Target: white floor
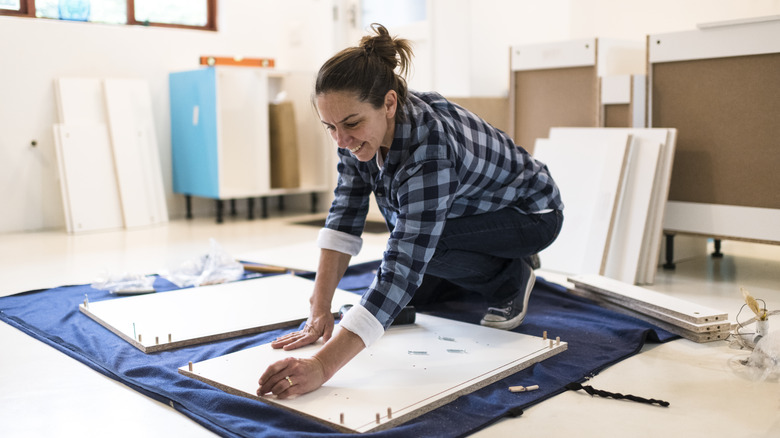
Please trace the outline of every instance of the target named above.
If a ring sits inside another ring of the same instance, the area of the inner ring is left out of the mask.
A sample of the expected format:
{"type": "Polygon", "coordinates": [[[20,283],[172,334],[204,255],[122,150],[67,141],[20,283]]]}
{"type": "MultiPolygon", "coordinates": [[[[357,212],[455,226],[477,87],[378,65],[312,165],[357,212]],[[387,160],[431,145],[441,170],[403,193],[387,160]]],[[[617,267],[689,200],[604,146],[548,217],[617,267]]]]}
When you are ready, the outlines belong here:
{"type": "MultiPolygon", "coordinates": [[[[750,353],[731,348],[725,340],[701,345],[681,339],[665,344],[646,346],[641,353],[603,371],[589,382],[595,388],[670,401],[669,408],[591,397],[583,392],[566,392],[530,408],[519,418],[501,421],[474,435],[481,437],[508,436],[598,437],[624,435],[635,437],[676,436],[780,437],[780,383],[776,380],[754,382],[739,361],[750,353]]],[[[243,218],[229,218],[219,226],[211,218],[172,222],[167,225],[138,230],[69,235],[62,231],[0,235],[0,296],[59,285],[90,283],[101,275],[127,272],[156,273],[208,252],[210,238],[215,238],[228,253],[237,256],[293,246],[299,252],[303,243],[310,242],[313,256],[318,228],[290,223],[322,216],[289,216],[250,221],[243,218]]],[[[215,435],[179,413],[120,384],[11,327],[0,322],[0,434],[4,437],[83,436],[210,437],[215,435]]],[[[653,289],[725,311],[734,320],[743,303],[739,288],[746,287],[754,297],[764,299],[769,310],[780,309],[780,246],[723,241],[723,259],[704,256],[678,263],[676,271],[659,270],[653,289]]],[[[381,246],[385,235],[366,235],[368,248],[381,246]]],[[[750,318],[749,311],[742,311],[740,321],[750,318]]],[[[773,329],[780,321],[769,321],[773,329]]]]}

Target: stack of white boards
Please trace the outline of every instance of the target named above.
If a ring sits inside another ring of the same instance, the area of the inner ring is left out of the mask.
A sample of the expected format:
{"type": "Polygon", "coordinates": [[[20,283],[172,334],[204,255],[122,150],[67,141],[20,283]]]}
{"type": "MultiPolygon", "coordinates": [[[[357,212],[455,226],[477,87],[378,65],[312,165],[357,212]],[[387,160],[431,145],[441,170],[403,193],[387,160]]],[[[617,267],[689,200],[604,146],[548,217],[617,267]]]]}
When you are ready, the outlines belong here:
{"type": "Polygon", "coordinates": [[[273,396],[257,397],[258,379],[268,366],[287,357],[305,358],[314,355],[322,346],[321,342],[291,351],[273,349],[267,344],[180,367],[181,374],[204,382],[231,394],[261,401],[297,413],[343,432],[374,432],[394,427],[499,380],[566,350],[566,342],[485,327],[418,313],[415,323],[390,327],[378,341],[362,351],[321,387],[312,392],[289,399],[279,399],[273,396]]]}
{"type": "MultiPolygon", "coordinates": [[[[313,281],[291,275],[277,275],[242,281],[94,302],[86,302],[79,305],[79,310],[143,352],[150,353],[268,331],[299,324],[308,317],[310,306],[309,300],[313,287],[313,281]]],[[[360,295],[337,289],[332,302],[332,311],[335,315],[344,304],[357,304],[360,300],[360,295]]]]}
{"type": "Polygon", "coordinates": [[[559,187],[564,205],[564,220],[563,227],[556,241],[540,253],[543,270],[564,275],[597,274],[634,284],[652,284],[657,267],[663,229],[663,218],[669,187],[677,130],[661,128],[568,128],[551,128],[549,139],[537,139],[533,156],[547,165],[555,182],[559,187]]]}
{"type": "Polygon", "coordinates": [[[601,276],[591,274],[570,277],[569,281],[575,285],[570,291],[575,294],[592,300],[604,307],[651,323],[670,332],[692,341],[701,343],[727,339],[731,330],[731,324],[726,313],[712,308],[669,296],[644,288],[601,276]]]}
{"type": "Polygon", "coordinates": [[[71,233],[137,227],[168,222],[168,215],[153,119],[151,98],[147,83],[141,79],[58,78],[55,82],[59,122],[53,127],[67,231],[71,233]]]}

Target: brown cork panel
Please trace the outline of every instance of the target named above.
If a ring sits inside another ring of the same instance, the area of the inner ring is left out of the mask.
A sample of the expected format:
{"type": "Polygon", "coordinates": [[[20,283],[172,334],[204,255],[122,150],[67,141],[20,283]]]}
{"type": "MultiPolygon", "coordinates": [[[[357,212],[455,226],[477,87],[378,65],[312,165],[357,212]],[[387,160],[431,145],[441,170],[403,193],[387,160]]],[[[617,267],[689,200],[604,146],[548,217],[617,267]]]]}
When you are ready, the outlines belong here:
{"type": "Polygon", "coordinates": [[[465,108],[474,113],[489,123],[494,127],[508,133],[510,125],[509,106],[509,99],[505,97],[458,97],[447,99],[465,108]]]}
{"type": "Polygon", "coordinates": [[[550,127],[598,127],[598,82],[595,66],[519,71],[513,72],[514,100],[514,141],[531,153],[536,138],[548,138],[550,127]]]}
{"type": "Polygon", "coordinates": [[[630,104],[611,104],[607,105],[604,105],[604,127],[617,128],[626,128],[631,127],[631,117],[630,104]]]}
{"type": "Polygon", "coordinates": [[[652,126],[657,127],[678,128],[678,135],[668,200],[726,205],[780,209],[780,75],[780,53],[772,54],[661,63],[652,64],[652,126]]]}

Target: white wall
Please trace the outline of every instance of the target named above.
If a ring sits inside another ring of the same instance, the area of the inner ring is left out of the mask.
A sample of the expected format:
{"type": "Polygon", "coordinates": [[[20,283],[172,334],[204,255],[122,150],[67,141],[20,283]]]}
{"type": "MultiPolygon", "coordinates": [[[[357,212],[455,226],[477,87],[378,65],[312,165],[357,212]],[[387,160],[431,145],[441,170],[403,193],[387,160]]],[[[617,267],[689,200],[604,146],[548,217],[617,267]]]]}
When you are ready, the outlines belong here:
{"type": "MultiPolygon", "coordinates": [[[[57,119],[53,82],[56,77],[126,77],[147,79],[151,88],[158,141],[170,215],[174,217],[183,217],[183,197],[173,195],[170,152],[170,126],[168,96],[168,72],[197,68],[200,55],[215,55],[276,58],[279,69],[314,71],[332,53],[332,41],[319,37],[332,33],[331,0],[221,0],[218,18],[218,32],[70,22],[0,16],[0,212],[0,233],[51,228],[65,229],[52,131],[52,125],[57,119]],[[30,146],[34,139],[37,147],[30,146]]],[[[213,209],[213,202],[195,204],[196,209],[213,209]]]]}
{"type": "MultiPolygon", "coordinates": [[[[150,82],[169,210],[173,218],[183,217],[183,198],[172,193],[168,99],[168,72],[196,68],[198,57],[205,54],[276,58],[280,69],[315,70],[336,51],[337,31],[332,7],[344,0],[220,0],[217,32],[105,25],[0,16],[0,232],[65,228],[51,126],[57,120],[52,80],[64,76],[110,76],[144,78],[150,82]],[[30,147],[31,140],[37,140],[37,147],[30,147]]],[[[433,88],[444,94],[470,96],[506,96],[509,82],[509,47],[513,45],[591,37],[643,40],[647,34],[694,29],[697,23],[767,15],[780,15],[780,0],[456,0],[432,0],[434,13],[431,48],[435,53],[433,88]]],[[[195,204],[196,210],[212,209],[214,204],[203,201],[195,204]]]]}

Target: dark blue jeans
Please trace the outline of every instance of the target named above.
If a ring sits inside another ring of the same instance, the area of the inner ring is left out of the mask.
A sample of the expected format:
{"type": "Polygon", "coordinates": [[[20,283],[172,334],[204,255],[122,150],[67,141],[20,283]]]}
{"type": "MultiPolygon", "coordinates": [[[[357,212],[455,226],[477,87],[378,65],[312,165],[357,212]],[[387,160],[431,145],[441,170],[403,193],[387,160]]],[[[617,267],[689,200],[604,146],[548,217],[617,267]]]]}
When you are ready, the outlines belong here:
{"type": "Polygon", "coordinates": [[[546,248],[558,237],[563,221],[562,211],[528,215],[511,208],[507,208],[498,211],[479,215],[448,220],[420,286],[413,297],[411,304],[423,304],[450,299],[462,292],[480,293],[488,302],[500,302],[515,295],[522,285],[523,263],[527,263],[528,257],[546,248]]]}

